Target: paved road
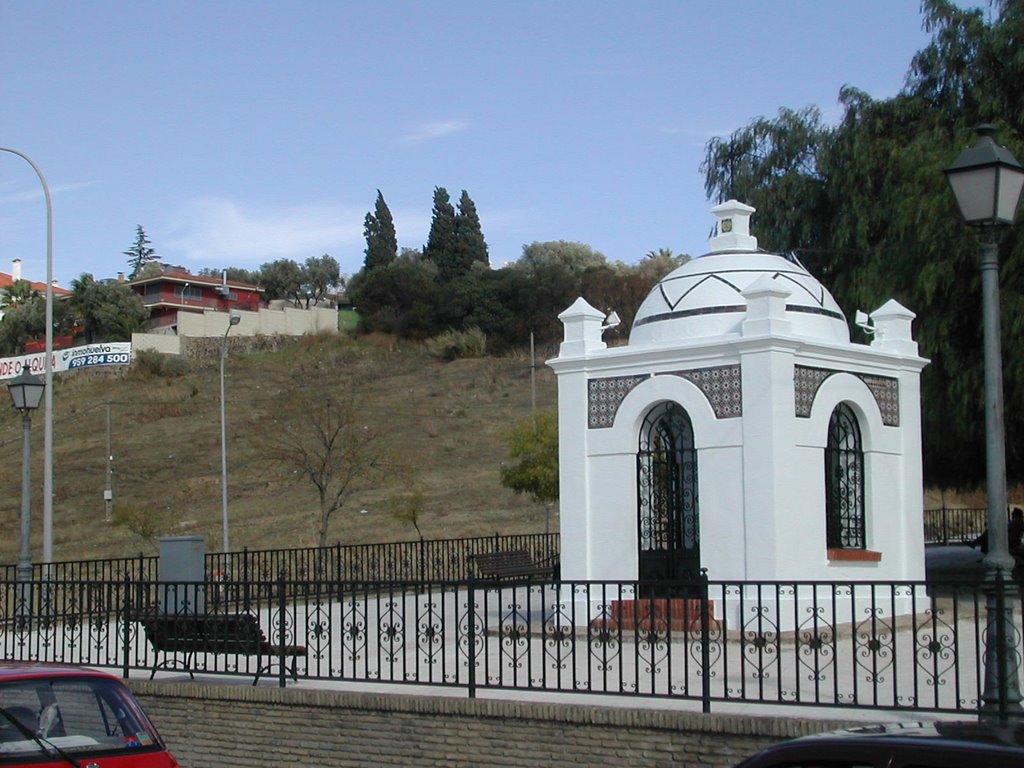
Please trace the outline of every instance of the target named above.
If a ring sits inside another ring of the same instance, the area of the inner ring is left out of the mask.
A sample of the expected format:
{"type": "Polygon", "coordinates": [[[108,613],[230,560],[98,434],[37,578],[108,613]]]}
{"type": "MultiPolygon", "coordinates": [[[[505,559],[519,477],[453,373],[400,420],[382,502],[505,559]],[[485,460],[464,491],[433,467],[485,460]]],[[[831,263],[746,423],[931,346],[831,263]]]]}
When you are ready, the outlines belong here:
{"type": "Polygon", "coordinates": [[[928,579],[943,580],[954,580],[981,578],[984,574],[984,568],[982,562],[984,555],[980,550],[963,545],[955,546],[932,546],[926,548],[926,571],[928,579]]]}

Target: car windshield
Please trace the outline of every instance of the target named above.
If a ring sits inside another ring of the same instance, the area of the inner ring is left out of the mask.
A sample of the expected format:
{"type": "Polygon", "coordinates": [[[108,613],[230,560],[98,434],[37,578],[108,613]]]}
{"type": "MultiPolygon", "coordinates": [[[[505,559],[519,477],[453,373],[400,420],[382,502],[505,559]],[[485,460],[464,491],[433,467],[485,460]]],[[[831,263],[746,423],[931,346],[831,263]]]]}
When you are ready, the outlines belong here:
{"type": "Polygon", "coordinates": [[[142,751],[159,746],[157,737],[126,689],[114,681],[100,678],[76,677],[56,677],[11,681],[0,684],[0,766],[14,764],[31,753],[63,751],[67,755],[90,754],[98,757],[101,753],[118,754],[131,750],[142,751]]]}

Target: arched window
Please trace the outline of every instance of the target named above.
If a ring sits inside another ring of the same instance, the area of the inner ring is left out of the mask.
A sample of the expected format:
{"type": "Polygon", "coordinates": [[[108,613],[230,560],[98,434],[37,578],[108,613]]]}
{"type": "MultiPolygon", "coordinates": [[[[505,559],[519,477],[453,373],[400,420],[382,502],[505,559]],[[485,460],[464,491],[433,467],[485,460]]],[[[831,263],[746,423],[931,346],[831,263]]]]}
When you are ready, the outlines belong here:
{"type": "Polygon", "coordinates": [[[850,407],[841,403],[835,409],[830,418],[825,456],[826,525],[828,549],[866,549],[864,490],[864,459],[860,428],[856,416],[850,407]]]}

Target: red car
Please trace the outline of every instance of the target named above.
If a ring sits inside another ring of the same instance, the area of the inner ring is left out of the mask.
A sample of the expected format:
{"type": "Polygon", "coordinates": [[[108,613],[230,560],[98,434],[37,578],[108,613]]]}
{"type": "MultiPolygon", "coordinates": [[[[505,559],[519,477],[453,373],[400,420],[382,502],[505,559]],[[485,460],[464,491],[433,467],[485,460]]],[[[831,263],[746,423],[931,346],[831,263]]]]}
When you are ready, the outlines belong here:
{"type": "Polygon", "coordinates": [[[106,673],[78,667],[0,662],[0,766],[30,766],[34,768],[68,768],[181,768],[166,748],[155,728],[129,690],[119,679],[106,673]]]}

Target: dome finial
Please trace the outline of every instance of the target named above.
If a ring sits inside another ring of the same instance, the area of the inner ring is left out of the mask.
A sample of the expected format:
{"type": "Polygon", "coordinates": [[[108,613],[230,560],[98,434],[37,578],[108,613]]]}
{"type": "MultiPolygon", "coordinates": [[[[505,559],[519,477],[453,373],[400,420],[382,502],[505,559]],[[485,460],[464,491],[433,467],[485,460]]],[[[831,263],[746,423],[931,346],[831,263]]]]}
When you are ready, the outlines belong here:
{"type": "Polygon", "coordinates": [[[711,253],[737,251],[757,251],[757,239],[749,233],[749,218],[757,209],[731,198],[711,209],[717,220],[716,227],[716,234],[710,240],[710,249],[711,253]]]}

